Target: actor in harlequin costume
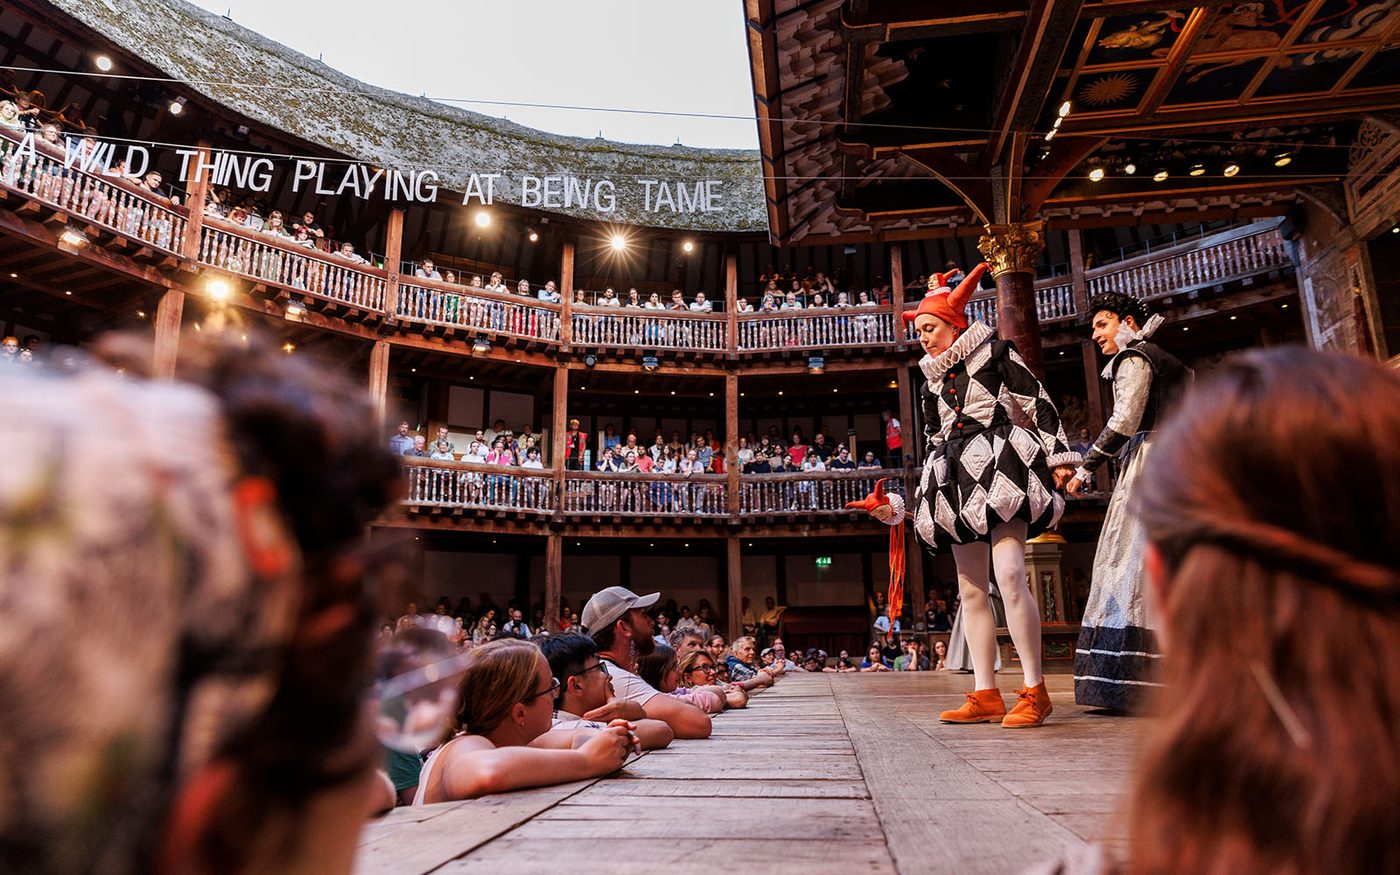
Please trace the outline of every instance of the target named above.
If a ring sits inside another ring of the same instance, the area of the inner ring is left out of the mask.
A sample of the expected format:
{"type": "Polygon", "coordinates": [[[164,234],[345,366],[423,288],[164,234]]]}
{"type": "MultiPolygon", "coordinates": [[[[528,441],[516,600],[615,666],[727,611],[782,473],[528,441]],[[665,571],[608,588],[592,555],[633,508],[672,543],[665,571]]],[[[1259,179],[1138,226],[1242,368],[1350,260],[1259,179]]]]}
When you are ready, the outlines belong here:
{"type": "Polygon", "coordinates": [[[1153,686],[1153,666],[1160,654],[1148,612],[1143,573],[1144,535],[1131,506],[1138,480],[1148,460],[1152,436],[1168,407],[1191,380],[1191,371],[1169,353],[1147,340],[1163,321],[1160,315],[1149,317],[1144,303],[1127,295],[1113,293],[1096,296],[1089,303],[1093,339],[1110,361],[1101,375],[1113,385],[1114,405],[1112,415],[1066,490],[1077,494],[1089,476],[1113,456],[1119,456],[1120,472],[1097,545],[1091,587],[1075,655],[1074,687],[1077,704],[1119,710],[1133,710],[1153,686]]]}
{"type": "MultiPolygon", "coordinates": [[[[1024,554],[1026,540],[1057,524],[1065,503],[1056,489],[1071,477],[1082,457],[1069,448],[1058,413],[1049,396],[1010,341],[997,341],[992,329],[980,321],[969,321],[964,308],[988,265],[982,263],[954,289],[947,288],[944,275],[934,275],[920,307],[902,318],[913,323],[926,354],[919,364],[928,382],[920,389],[926,424],[927,458],[914,502],[913,521],[918,538],[930,549],[950,549],[957,566],[963,624],[973,664],[975,687],[962,707],[941,713],[940,720],[950,723],[1000,722],[1006,729],[1041,726],[1053,709],[1041,675],[1040,614],[1029,590],[1024,554]],[[993,573],[1003,599],[1009,631],[1023,663],[1025,685],[1010,713],[995,682],[996,628],[988,593],[993,573]],[[1032,428],[1015,425],[1010,414],[1013,403],[1024,413],[1032,428]]],[[[898,495],[872,496],[854,506],[891,525],[904,523],[904,502],[898,495]]],[[[892,572],[896,553],[902,571],[903,546],[891,544],[892,572]]]]}

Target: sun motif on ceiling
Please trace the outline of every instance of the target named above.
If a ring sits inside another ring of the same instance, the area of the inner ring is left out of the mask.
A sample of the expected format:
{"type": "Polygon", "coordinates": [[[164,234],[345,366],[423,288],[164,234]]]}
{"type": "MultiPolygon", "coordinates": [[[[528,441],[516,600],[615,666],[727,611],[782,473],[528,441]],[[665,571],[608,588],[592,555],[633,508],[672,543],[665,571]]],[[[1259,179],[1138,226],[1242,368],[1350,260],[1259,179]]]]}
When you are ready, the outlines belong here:
{"type": "Polygon", "coordinates": [[[1116,103],[1134,94],[1138,88],[1138,80],[1133,76],[1123,73],[1117,73],[1097,77],[1081,86],[1078,92],[1078,100],[1093,106],[1103,106],[1116,103]]]}

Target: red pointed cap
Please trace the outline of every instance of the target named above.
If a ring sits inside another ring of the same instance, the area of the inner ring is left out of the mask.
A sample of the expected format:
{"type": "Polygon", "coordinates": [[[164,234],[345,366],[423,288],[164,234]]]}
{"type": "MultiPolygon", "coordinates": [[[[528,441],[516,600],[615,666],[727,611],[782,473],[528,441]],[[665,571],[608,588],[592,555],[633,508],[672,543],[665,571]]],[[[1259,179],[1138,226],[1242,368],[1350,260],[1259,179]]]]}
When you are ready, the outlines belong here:
{"type": "Polygon", "coordinates": [[[971,271],[956,289],[950,290],[946,284],[946,277],[951,274],[934,274],[929,283],[930,289],[916,310],[903,312],[902,317],[906,322],[913,322],[921,314],[933,315],[938,317],[960,329],[965,329],[968,325],[965,307],[972,294],[978,287],[981,277],[989,267],[986,263],[981,263],[971,271]],[[933,287],[936,279],[938,286],[933,287]]]}

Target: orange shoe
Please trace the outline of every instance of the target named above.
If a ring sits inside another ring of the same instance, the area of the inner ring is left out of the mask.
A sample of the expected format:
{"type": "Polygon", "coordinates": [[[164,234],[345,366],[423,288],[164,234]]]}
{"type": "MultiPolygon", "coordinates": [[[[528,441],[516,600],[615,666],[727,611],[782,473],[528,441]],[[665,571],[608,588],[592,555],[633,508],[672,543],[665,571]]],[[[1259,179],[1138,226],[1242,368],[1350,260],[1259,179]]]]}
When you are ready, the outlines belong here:
{"type": "Polygon", "coordinates": [[[1024,690],[1016,690],[1018,701],[1002,721],[1003,728],[1028,728],[1042,725],[1054,709],[1043,681],[1037,685],[1024,690]]]}
{"type": "Polygon", "coordinates": [[[947,723],[963,724],[993,722],[1001,722],[1007,713],[1003,699],[997,688],[979,690],[966,694],[967,700],[962,706],[956,709],[942,712],[939,717],[940,721],[947,723]]]}

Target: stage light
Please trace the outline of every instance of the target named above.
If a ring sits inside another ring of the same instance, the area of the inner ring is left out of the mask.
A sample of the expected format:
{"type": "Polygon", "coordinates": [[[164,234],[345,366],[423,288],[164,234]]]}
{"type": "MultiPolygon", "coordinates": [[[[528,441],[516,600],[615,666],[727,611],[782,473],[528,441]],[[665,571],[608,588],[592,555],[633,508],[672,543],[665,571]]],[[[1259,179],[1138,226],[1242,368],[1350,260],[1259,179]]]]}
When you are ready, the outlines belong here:
{"type": "Polygon", "coordinates": [[[536,230],[531,230],[528,235],[528,240],[532,243],[538,242],[539,238],[539,234],[536,230]]]}
{"type": "Polygon", "coordinates": [[[1161,182],[1166,180],[1169,176],[1168,171],[1164,170],[1158,170],[1153,176],[1153,180],[1156,182],[1161,182]]]}
{"type": "Polygon", "coordinates": [[[1102,167],[1095,167],[1089,172],[1088,177],[1091,181],[1096,183],[1102,180],[1106,174],[1102,167]]]}
{"type": "Polygon", "coordinates": [[[1134,175],[1137,169],[1134,163],[1129,163],[1124,166],[1123,170],[1125,174],[1130,175],[1134,175]]]}
{"type": "Polygon", "coordinates": [[[60,242],[66,244],[70,247],[80,248],[85,247],[89,244],[89,239],[83,232],[67,227],[60,236],[60,242]]]}
{"type": "Polygon", "coordinates": [[[682,248],[684,252],[688,254],[694,251],[694,242],[687,240],[682,244],[682,248]]]}
{"type": "Polygon", "coordinates": [[[615,251],[623,251],[627,246],[627,240],[622,234],[613,234],[610,239],[610,246],[615,251]]]}
{"type": "Polygon", "coordinates": [[[185,97],[179,97],[172,101],[169,107],[170,114],[178,116],[178,115],[182,114],[185,101],[185,97]]]}
{"type": "Polygon", "coordinates": [[[1056,133],[1057,133],[1057,129],[1052,129],[1045,135],[1045,141],[1048,142],[1053,139],[1056,133]]]}
{"type": "Polygon", "coordinates": [[[231,293],[232,288],[228,281],[217,277],[207,280],[205,287],[207,294],[215,300],[219,301],[223,301],[227,299],[231,293]]]}
{"type": "Polygon", "coordinates": [[[306,308],[303,302],[299,299],[295,298],[290,298],[286,306],[286,315],[293,317],[299,317],[305,314],[306,308]]]}
{"type": "Polygon", "coordinates": [[[295,351],[295,345],[289,342],[283,344],[282,349],[285,353],[290,354],[295,351]]]}
{"type": "Polygon", "coordinates": [[[18,278],[18,275],[19,276],[17,272],[12,272],[8,275],[13,279],[18,278]]]}
{"type": "Polygon", "coordinates": [[[95,57],[94,62],[98,70],[104,72],[110,72],[113,68],[113,62],[111,58],[104,54],[100,54],[95,57]]]}
{"type": "Polygon", "coordinates": [[[1195,177],[1202,176],[1205,172],[1205,167],[1201,164],[1196,164],[1189,171],[1189,175],[1195,177]]]}
{"type": "Polygon", "coordinates": [[[72,296],[72,291],[70,290],[65,290],[65,293],[64,291],[65,296],[72,296]]]}
{"type": "Polygon", "coordinates": [[[654,355],[645,355],[642,360],[642,367],[644,371],[653,372],[658,369],[659,365],[658,357],[654,355]]]}
{"type": "Polygon", "coordinates": [[[1059,118],[1064,118],[1071,112],[1072,108],[1071,102],[1067,100],[1059,107],[1058,114],[1059,118]]]}
{"type": "Polygon", "coordinates": [[[136,314],[137,318],[144,320],[147,315],[145,311],[137,309],[136,314]]]}
{"type": "Polygon", "coordinates": [[[488,211],[483,209],[476,212],[474,218],[475,224],[479,227],[484,228],[489,226],[492,220],[488,211]]]}
{"type": "Polygon", "coordinates": [[[1063,117],[1057,117],[1054,121],[1052,125],[1052,129],[1058,130],[1063,122],[1063,117]]]}
{"type": "Polygon", "coordinates": [[[778,390],[777,395],[779,396],[783,396],[784,393],[783,390],[778,390]]]}
{"type": "Polygon", "coordinates": [[[585,356],[584,361],[585,366],[591,369],[596,365],[597,360],[596,355],[590,354],[585,356]]]}
{"type": "Polygon", "coordinates": [[[820,356],[810,356],[807,361],[808,374],[820,374],[824,373],[824,358],[820,356]]]}
{"type": "Polygon", "coordinates": [[[1291,154],[1286,152],[1280,154],[1275,157],[1274,165],[1277,167],[1284,167],[1291,163],[1292,159],[1291,154]]]}
{"type": "Polygon", "coordinates": [[[1225,177],[1232,177],[1238,174],[1240,170],[1240,166],[1234,163],[1230,163],[1224,168],[1223,173],[1225,177]]]}
{"type": "Polygon", "coordinates": [[[490,342],[485,337],[478,337],[473,341],[471,352],[474,357],[483,357],[489,355],[491,348],[490,342]]]}

